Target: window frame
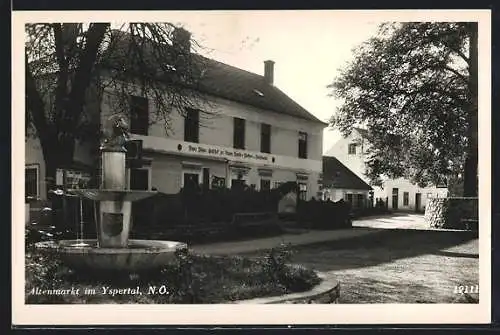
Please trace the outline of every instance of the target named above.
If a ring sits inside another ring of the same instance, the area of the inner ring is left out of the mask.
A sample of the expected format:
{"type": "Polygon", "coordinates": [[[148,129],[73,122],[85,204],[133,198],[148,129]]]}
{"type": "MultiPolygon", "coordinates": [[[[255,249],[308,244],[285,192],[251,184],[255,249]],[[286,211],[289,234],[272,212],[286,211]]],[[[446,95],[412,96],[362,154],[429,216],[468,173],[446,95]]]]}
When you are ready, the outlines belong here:
{"type": "Polygon", "coordinates": [[[260,152],[270,154],[271,152],[271,134],[272,128],[270,124],[262,123],[261,124],[261,139],[260,152]]]}
{"type": "Polygon", "coordinates": [[[409,206],[409,192],[405,192],[407,191],[403,192],[403,206],[409,206]]]}
{"type": "Polygon", "coordinates": [[[307,132],[299,131],[298,140],[298,158],[301,159],[307,159],[308,157],[308,134],[307,132]]]}
{"type": "Polygon", "coordinates": [[[357,144],[355,143],[349,143],[348,146],[348,155],[356,155],[357,151],[356,153],[357,144]]]}
{"type": "Polygon", "coordinates": [[[200,133],[200,111],[196,109],[189,108],[186,110],[186,114],[184,118],[184,141],[192,143],[199,143],[200,133]],[[188,128],[192,126],[194,128],[188,128]],[[193,138],[187,138],[191,136],[193,138]],[[192,116],[196,115],[196,117],[192,116]]]}
{"type": "Polygon", "coordinates": [[[33,164],[26,164],[25,167],[25,198],[29,196],[30,195],[26,194],[26,174],[27,170],[34,170],[36,171],[35,176],[36,174],[36,193],[35,198],[38,199],[40,198],[40,165],[37,163],[33,164]]]}
{"type": "Polygon", "coordinates": [[[263,182],[269,183],[268,184],[268,188],[264,190],[269,192],[272,188],[272,183],[271,179],[267,178],[261,178],[259,184],[259,191],[263,191],[263,182]]]}
{"type": "Polygon", "coordinates": [[[148,189],[146,190],[151,190],[152,186],[152,167],[150,166],[142,166],[144,167],[136,168],[127,168],[128,180],[128,189],[131,190],[132,172],[132,170],[147,170],[148,180],[148,189]]]}

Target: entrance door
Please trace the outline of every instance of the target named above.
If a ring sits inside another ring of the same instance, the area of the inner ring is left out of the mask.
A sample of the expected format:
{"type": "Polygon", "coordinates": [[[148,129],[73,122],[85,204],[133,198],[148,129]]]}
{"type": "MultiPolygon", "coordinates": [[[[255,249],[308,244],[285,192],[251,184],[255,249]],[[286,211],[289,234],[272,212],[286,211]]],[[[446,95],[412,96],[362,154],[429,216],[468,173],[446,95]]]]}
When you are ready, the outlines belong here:
{"type": "Polygon", "coordinates": [[[421,193],[416,193],[415,196],[415,210],[416,212],[420,212],[421,204],[421,193]]]}
{"type": "Polygon", "coordinates": [[[202,179],[203,177],[203,190],[208,190],[210,186],[210,172],[209,168],[203,168],[202,172],[203,174],[202,179]]]}
{"type": "Polygon", "coordinates": [[[397,210],[398,208],[399,199],[398,194],[398,188],[393,188],[392,191],[392,208],[393,210],[397,210]]]}

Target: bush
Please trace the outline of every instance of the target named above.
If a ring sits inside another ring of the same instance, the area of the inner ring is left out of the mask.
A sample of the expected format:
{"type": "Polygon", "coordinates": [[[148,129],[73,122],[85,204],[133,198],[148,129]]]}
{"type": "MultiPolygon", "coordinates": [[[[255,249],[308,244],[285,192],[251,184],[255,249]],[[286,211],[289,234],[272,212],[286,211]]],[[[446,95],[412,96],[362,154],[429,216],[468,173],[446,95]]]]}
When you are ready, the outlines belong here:
{"type": "Polygon", "coordinates": [[[291,267],[285,264],[287,258],[284,253],[276,251],[273,257],[274,265],[262,259],[255,259],[231,256],[216,257],[193,255],[185,249],[177,252],[172,263],[160,270],[136,274],[104,272],[75,272],[69,269],[53,254],[47,255],[31,249],[26,254],[26,304],[109,303],[146,303],[151,304],[186,303],[222,303],[235,300],[280,295],[285,293],[309,290],[321,280],[309,269],[291,267]],[[99,292],[105,285],[114,288],[140,287],[142,294],[110,296],[99,292]],[[80,295],[40,295],[29,293],[36,288],[44,290],[80,288],[80,295]],[[167,294],[147,294],[149,287],[167,287],[167,294]],[[83,294],[86,288],[98,289],[98,294],[83,294]]]}
{"type": "Polygon", "coordinates": [[[301,266],[293,265],[294,266],[289,265],[293,252],[291,248],[291,244],[282,244],[278,247],[271,249],[265,258],[265,262],[264,271],[267,275],[269,280],[276,282],[284,288],[286,292],[298,292],[307,290],[318,284],[320,281],[319,277],[313,272],[301,266]]]}

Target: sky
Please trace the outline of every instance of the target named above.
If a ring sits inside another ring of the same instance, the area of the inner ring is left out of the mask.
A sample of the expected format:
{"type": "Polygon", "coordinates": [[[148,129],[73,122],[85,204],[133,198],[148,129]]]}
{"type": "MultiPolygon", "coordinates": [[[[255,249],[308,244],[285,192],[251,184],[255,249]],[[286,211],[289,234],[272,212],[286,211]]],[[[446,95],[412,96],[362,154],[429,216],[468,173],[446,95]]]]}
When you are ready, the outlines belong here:
{"type": "MultiPolygon", "coordinates": [[[[327,87],[339,73],[339,69],[352,60],[352,49],[375,34],[377,26],[380,22],[375,12],[360,14],[348,14],[344,12],[322,11],[308,11],[212,12],[174,12],[167,15],[165,20],[182,26],[191,32],[193,38],[204,48],[199,52],[211,58],[242,69],[263,75],[265,59],[275,61],[274,74],[274,84],[303,107],[321,120],[326,121],[334,114],[339,102],[327,95],[330,91],[327,87]]],[[[338,132],[329,127],[324,130],[323,152],[325,153],[340,137],[338,132]]]]}

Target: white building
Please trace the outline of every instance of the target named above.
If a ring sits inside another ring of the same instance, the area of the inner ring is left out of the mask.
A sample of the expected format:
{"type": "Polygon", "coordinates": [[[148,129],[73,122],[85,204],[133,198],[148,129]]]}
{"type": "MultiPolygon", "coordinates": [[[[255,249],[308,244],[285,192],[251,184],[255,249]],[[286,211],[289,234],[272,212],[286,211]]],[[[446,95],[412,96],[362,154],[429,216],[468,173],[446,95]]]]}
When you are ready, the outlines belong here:
{"type": "MultiPolygon", "coordinates": [[[[402,178],[395,179],[383,178],[383,187],[372,186],[374,193],[374,198],[380,198],[388,202],[389,209],[421,212],[425,209],[427,198],[432,197],[442,197],[447,195],[447,188],[428,187],[422,188],[406,179],[402,178]]],[[[349,136],[338,140],[328,151],[325,156],[334,156],[343,164],[358,176],[366,182],[370,183],[365,174],[366,169],[365,164],[365,155],[370,144],[366,138],[366,130],[355,127],[349,136]]]]}
{"type": "Polygon", "coordinates": [[[322,200],[338,201],[342,199],[349,202],[352,206],[353,209],[364,208],[368,207],[370,194],[372,187],[338,160],[336,157],[324,156],[323,161],[322,190],[322,200]]]}
{"type": "MultiPolygon", "coordinates": [[[[142,140],[144,166],[128,169],[129,187],[133,189],[154,189],[166,193],[176,193],[190,181],[208,188],[218,185],[230,187],[235,183],[244,183],[257,189],[269,189],[287,181],[298,181],[301,192],[299,196],[305,199],[317,196],[319,189],[318,182],[322,167],[322,154],[323,130],[327,125],[305,110],[273,84],[274,62],[265,61],[263,76],[209,59],[200,88],[210,102],[210,110],[187,110],[187,117],[182,116],[180,111],[172,111],[169,137],[165,132],[164,125],[152,122],[154,103],[141,95],[131,96],[130,126],[133,139],[142,140]],[[211,118],[200,125],[200,114],[214,112],[211,118]]],[[[26,142],[26,176],[31,178],[27,187],[40,198],[45,198],[47,191],[44,184],[44,161],[38,141],[34,139],[26,142]]],[[[95,157],[88,153],[94,149],[80,146],[75,155],[75,161],[96,166],[95,157]]],[[[113,93],[106,90],[101,103],[101,123],[113,112],[108,102],[113,93]]]]}

